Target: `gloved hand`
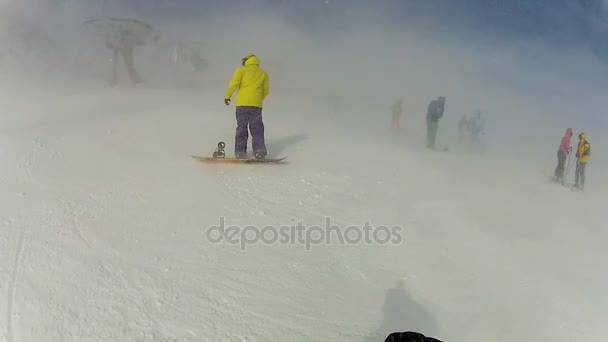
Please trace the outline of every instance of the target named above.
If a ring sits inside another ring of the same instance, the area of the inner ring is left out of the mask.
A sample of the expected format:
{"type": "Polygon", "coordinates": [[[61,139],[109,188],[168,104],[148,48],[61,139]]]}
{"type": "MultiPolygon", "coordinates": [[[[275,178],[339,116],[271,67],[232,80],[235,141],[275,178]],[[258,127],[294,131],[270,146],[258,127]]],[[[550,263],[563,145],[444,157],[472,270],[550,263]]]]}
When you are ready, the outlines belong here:
{"type": "Polygon", "coordinates": [[[230,101],[232,100],[228,99],[224,99],[224,102],[226,106],[229,106],[230,105],[230,101]]]}

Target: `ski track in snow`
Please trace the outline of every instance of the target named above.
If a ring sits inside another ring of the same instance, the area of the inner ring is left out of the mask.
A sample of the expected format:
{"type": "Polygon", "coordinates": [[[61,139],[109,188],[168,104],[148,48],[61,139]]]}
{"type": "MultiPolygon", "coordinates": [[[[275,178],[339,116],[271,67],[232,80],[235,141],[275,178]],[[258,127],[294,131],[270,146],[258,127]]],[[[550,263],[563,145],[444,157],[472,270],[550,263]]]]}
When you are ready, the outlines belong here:
{"type": "MultiPolygon", "coordinates": [[[[479,256],[504,260],[508,255],[488,252],[495,240],[505,238],[505,248],[495,253],[515,252],[522,235],[514,228],[509,236],[494,216],[505,203],[484,198],[487,194],[503,192],[514,204],[515,214],[529,214],[517,200],[531,193],[500,185],[494,193],[482,180],[443,188],[451,179],[436,169],[454,167],[455,171],[475,175],[481,164],[462,165],[447,158],[437,161],[431,156],[395,150],[410,158],[378,172],[376,163],[368,163],[360,169],[343,164],[329,156],[315,160],[295,154],[293,167],[256,165],[233,168],[205,169],[183,182],[165,178],[175,158],[160,154],[161,167],[153,167],[146,174],[147,158],[158,152],[144,149],[145,159],[131,159],[129,153],[140,153],[140,141],[150,141],[147,129],[134,130],[131,137],[128,125],[139,124],[139,120],[108,122],[101,126],[100,158],[121,162],[114,175],[97,179],[77,157],[90,153],[80,149],[81,139],[95,137],[94,132],[73,132],[59,139],[53,131],[19,137],[18,168],[22,182],[17,184],[14,193],[30,189],[32,196],[22,196],[22,214],[31,219],[26,226],[13,226],[5,274],[7,306],[7,342],[23,341],[28,333],[51,340],[79,340],[184,341],[238,341],[311,340],[369,341],[369,331],[375,336],[392,327],[394,312],[380,307],[382,292],[398,276],[413,279],[409,292],[398,296],[415,312],[436,314],[437,323],[446,326],[436,334],[459,336],[453,329],[472,314],[458,318],[458,307],[480,304],[465,297],[459,284],[451,292],[440,289],[442,283],[468,284],[475,290],[490,283],[491,266],[471,264],[472,257],[463,241],[490,245],[479,256]],[[247,253],[208,244],[209,252],[181,238],[216,212],[206,209],[207,200],[238,224],[290,224],[292,219],[313,225],[330,216],[333,223],[341,227],[373,219],[375,223],[411,223],[405,248],[321,246],[310,252],[290,246],[254,247],[247,253]],[[188,202],[179,202],[182,192],[161,193],[168,188],[161,180],[181,185],[188,202]],[[50,224],[59,231],[59,235],[40,236],[50,224]],[[49,270],[48,256],[62,260],[61,265],[49,270]],[[446,189],[462,193],[470,190],[465,199],[446,193],[446,189]],[[36,304],[51,311],[29,313],[36,304]],[[117,231],[129,219],[134,229],[117,231]],[[403,297],[421,298],[424,307],[418,309],[415,301],[403,297]],[[203,213],[186,213],[189,207],[205,209],[203,213]],[[77,278],[66,280],[59,267],[77,278]],[[361,299],[360,309],[351,304],[351,298],[361,299]],[[208,191],[187,188],[191,182],[208,191]],[[50,247],[38,249],[38,238],[50,247]],[[77,254],[60,249],[75,246],[77,254]],[[37,292],[29,293],[24,278],[37,292]],[[118,188],[122,197],[107,193],[118,188]],[[417,181],[401,180],[415,174],[417,181]],[[154,214],[160,206],[167,214],[154,214]],[[435,214],[438,208],[447,208],[443,214],[435,214]],[[474,227],[487,226],[481,233],[474,227]],[[128,147],[124,156],[117,152],[128,147]],[[114,244],[114,231],[120,239],[114,244]],[[16,309],[16,294],[21,305],[16,309]],[[171,199],[177,203],[164,206],[171,199]],[[369,324],[371,318],[381,322],[369,324]]],[[[533,266],[518,265],[516,257],[507,276],[531,277],[533,266]]],[[[508,298],[486,304],[502,321],[514,315],[500,315],[509,304],[508,298]]],[[[496,332],[492,321],[481,322],[474,330],[483,337],[496,332]]],[[[158,145],[189,144],[172,135],[172,125],[158,145]]],[[[539,316],[551,311],[551,296],[539,300],[539,316]]],[[[530,218],[546,213],[544,205],[530,205],[530,218]]],[[[560,193],[561,189],[537,187],[541,196],[560,193]]],[[[574,253],[582,254],[586,239],[575,240],[574,253]]],[[[526,315],[514,319],[515,330],[526,326],[526,315]]],[[[555,241],[541,247],[549,249],[565,235],[557,229],[555,241]]],[[[555,281],[550,268],[540,281],[555,281]]],[[[591,207],[589,216],[599,223],[601,219],[591,207]]],[[[499,281],[497,289],[480,295],[493,295],[503,288],[499,281]]],[[[532,286],[524,290],[536,299],[532,286]]],[[[387,159],[396,154],[394,150],[387,150],[387,159]]],[[[7,204],[14,199],[8,191],[7,204]]],[[[557,198],[556,207],[566,202],[557,198]]],[[[549,318],[540,324],[554,324],[549,318]]],[[[178,176],[182,165],[175,166],[178,176]]],[[[549,222],[538,218],[540,225],[549,222]]],[[[565,214],[557,218],[571,219],[565,214]]]]}
{"type": "Polygon", "coordinates": [[[90,249],[92,245],[84,236],[81,230],[78,226],[77,217],[76,211],[73,203],[71,202],[65,202],[65,204],[69,210],[66,216],[68,217],[70,226],[71,226],[72,230],[79,240],[90,249]]]}
{"type": "MultiPolygon", "coordinates": [[[[15,329],[18,320],[15,317],[15,300],[18,288],[18,283],[21,267],[25,241],[26,229],[22,228],[19,234],[19,238],[18,243],[9,284],[7,306],[7,320],[6,324],[7,328],[7,342],[13,342],[17,341],[17,337],[15,329]]],[[[37,154],[45,147],[40,138],[37,135],[33,140],[33,147],[23,156],[22,156],[18,164],[23,170],[26,176],[27,182],[31,181],[33,177],[32,172],[32,167],[37,154]]],[[[54,157],[54,154],[50,156],[54,157]]]]}
{"type": "Polygon", "coordinates": [[[13,342],[17,341],[15,331],[16,319],[14,318],[15,304],[15,299],[17,291],[17,286],[22,259],[23,250],[24,248],[25,230],[21,230],[18,243],[13,267],[13,271],[11,275],[10,284],[8,294],[7,321],[8,336],[7,339],[8,342],[13,342]]]}
{"type": "Polygon", "coordinates": [[[45,146],[41,141],[40,137],[35,137],[33,141],[31,150],[27,152],[19,163],[22,167],[28,179],[31,180],[32,178],[32,171],[31,169],[36,156],[45,146]]]}

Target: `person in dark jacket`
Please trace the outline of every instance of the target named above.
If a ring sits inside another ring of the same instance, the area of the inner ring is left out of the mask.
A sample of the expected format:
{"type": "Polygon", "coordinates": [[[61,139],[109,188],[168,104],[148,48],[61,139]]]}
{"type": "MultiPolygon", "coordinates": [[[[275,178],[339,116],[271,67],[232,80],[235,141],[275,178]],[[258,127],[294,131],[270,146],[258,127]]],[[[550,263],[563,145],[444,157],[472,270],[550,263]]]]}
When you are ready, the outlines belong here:
{"type": "Polygon", "coordinates": [[[445,97],[440,97],[430,102],[428,107],[426,119],[427,125],[427,148],[435,149],[435,144],[439,121],[443,116],[445,108],[445,97]]]}
{"type": "Polygon", "coordinates": [[[408,331],[409,332],[395,332],[390,334],[385,340],[385,342],[443,342],[439,340],[431,337],[427,337],[420,333],[408,331]]]}

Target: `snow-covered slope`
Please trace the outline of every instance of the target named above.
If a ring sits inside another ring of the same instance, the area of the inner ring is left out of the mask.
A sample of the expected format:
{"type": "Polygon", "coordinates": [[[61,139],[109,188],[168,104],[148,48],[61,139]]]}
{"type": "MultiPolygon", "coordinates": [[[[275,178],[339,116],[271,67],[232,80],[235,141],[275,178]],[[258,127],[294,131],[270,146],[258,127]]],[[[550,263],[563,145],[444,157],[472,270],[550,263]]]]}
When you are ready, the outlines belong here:
{"type": "MultiPolygon", "coordinates": [[[[150,89],[120,90],[80,89],[69,94],[5,92],[0,135],[0,341],[381,341],[392,331],[414,330],[449,341],[591,341],[605,338],[608,279],[602,269],[606,257],[605,188],[591,186],[584,194],[547,183],[539,167],[550,173],[552,165],[521,163],[493,154],[428,153],[416,128],[391,137],[384,128],[354,129],[320,112],[280,114],[292,105],[275,100],[265,111],[269,153],[288,157],[289,165],[206,165],[194,162],[189,156],[210,154],[218,140],[225,140],[232,150],[233,112],[213,95],[150,89]],[[241,244],[211,243],[205,233],[224,218],[227,225],[245,226],[324,225],[326,218],[342,230],[350,226],[401,226],[398,243],[315,243],[307,247],[299,241],[241,244]]],[[[589,184],[599,177],[589,165],[589,184]]]]}

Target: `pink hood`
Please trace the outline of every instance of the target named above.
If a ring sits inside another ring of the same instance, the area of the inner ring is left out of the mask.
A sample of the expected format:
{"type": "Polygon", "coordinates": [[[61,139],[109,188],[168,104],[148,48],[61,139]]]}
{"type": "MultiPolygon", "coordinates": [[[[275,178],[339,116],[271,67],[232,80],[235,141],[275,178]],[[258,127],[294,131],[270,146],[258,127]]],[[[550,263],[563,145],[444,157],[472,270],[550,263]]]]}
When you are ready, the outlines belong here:
{"type": "Polygon", "coordinates": [[[566,153],[570,151],[571,138],[573,134],[573,132],[572,128],[568,128],[566,131],[566,132],[561,141],[561,142],[559,150],[566,153]]]}

